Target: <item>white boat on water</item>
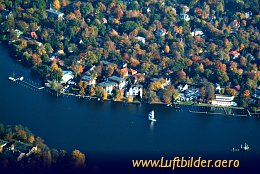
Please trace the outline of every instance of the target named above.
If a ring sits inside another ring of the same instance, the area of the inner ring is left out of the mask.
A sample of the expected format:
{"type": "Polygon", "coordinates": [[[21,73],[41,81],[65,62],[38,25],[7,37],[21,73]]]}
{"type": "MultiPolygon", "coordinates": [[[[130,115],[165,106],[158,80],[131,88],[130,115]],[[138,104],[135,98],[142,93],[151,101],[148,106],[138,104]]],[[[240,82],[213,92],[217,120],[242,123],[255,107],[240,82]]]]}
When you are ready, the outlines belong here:
{"type": "Polygon", "coordinates": [[[156,120],[154,114],[154,110],[152,110],[148,115],[148,119],[151,121],[155,122],[156,120]]]}
{"type": "Polygon", "coordinates": [[[247,143],[245,143],[244,147],[241,143],[241,149],[245,150],[243,151],[248,151],[249,149],[249,147],[247,143]]]}
{"type": "Polygon", "coordinates": [[[16,79],[12,77],[7,78],[12,81],[16,81],[16,79]]]}
{"type": "Polygon", "coordinates": [[[21,81],[25,78],[22,76],[18,79],[21,81]]]}

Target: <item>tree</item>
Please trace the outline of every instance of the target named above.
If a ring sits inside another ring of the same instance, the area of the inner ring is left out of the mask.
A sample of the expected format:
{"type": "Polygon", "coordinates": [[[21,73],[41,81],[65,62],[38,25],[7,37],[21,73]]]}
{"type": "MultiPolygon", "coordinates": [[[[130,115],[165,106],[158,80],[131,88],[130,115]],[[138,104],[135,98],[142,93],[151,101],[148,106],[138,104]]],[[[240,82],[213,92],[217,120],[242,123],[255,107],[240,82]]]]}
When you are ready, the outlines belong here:
{"type": "Polygon", "coordinates": [[[33,144],[35,140],[34,135],[30,135],[28,138],[28,142],[32,144],[33,144]]]}
{"type": "Polygon", "coordinates": [[[53,0],[52,7],[57,10],[59,10],[61,6],[60,3],[60,1],[58,0],[53,0]]]}
{"type": "Polygon", "coordinates": [[[128,95],[127,100],[127,102],[131,103],[132,101],[133,103],[133,96],[132,95],[128,95]]]}
{"type": "Polygon", "coordinates": [[[85,154],[81,153],[80,151],[75,149],[72,153],[71,155],[72,161],[72,166],[75,168],[85,168],[85,154]]]}
{"type": "Polygon", "coordinates": [[[88,66],[92,66],[90,65],[94,64],[98,62],[98,58],[96,54],[92,51],[87,51],[85,55],[85,64],[88,66]]]}
{"type": "Polygon", "coordinates": [[[77,75],[81,75],[82,71],[83,73],[83,68],[81,64],[73,63],[72,65],[72,69],[75,74],[77,75]]]}
{"type": "Polygon", "coordinates": [[[94,9],[91,3],[89,2],[85,3],[82,3],[80,9],[81,9],[81,13],[82,13],[84,17],[94,11],[94,9]]]}

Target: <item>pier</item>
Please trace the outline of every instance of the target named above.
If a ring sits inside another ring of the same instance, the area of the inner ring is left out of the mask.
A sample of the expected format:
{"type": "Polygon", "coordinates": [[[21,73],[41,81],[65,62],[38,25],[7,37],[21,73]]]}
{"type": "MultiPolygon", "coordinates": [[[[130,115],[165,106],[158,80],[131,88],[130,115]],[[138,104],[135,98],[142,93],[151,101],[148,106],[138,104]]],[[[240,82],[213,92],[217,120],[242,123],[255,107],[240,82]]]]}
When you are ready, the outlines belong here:
{"type": "Polygon", "coordinates": [[[40,87],[38,87],[35,85],[31,83],[25,81],[23,76],[22,76],[18,78],[10,77],[9,76],[9,80],[10,80],[14,82],[19,82],[17,83],[21,82],[19,83],[26,85],[24,86],[28,86],[34,89],[41,90],[45,88],[44,86],[40,87]]]}

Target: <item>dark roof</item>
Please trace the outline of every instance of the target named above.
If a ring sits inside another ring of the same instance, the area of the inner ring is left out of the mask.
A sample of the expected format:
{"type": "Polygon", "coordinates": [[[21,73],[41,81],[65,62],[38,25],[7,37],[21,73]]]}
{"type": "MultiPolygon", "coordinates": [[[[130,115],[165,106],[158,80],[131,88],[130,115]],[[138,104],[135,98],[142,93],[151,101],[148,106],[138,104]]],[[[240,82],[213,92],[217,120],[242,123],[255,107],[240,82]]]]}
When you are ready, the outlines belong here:
{"type": "Polygon", "coordinates": [[[114,76],[112,76],[108,78],[108,80],[118,82],[125,81],[125,79],[120,77],[114,76]]]}
{"type": "Polygon", "coordinates": [[[27,153],[34,147],[32,145],[25,143],[21,143],[23,142],[16,141],[14,144],[14,150],[22,153],[27,153]]]}
{"type": "Polygon", "coordinates": [[[93,80],[93,77],[91,76],[85,75],[80,79],[87,81],[93,80]]]}
{"type": "Polygon", "coordinates": [[[116,83],[114,82],[106,81],[108,82],[103,82],[99,83],[99,86],[105,87],[112,86],[116,86],[116,83]]]}

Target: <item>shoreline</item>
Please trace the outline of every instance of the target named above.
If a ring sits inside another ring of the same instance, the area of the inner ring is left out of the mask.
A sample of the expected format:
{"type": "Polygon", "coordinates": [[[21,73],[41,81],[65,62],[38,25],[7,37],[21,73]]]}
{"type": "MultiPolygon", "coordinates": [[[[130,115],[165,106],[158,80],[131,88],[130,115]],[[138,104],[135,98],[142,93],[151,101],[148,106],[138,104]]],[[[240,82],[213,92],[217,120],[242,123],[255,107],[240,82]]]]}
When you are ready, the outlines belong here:
{"type": "Polygon", "coordinates": [[[33,86],[33,90],[40,90],[44,89],[48,92],[58,97],[62,95],[67,96],[77,97],[83,99],[94,100],[102,102],[110,101],[119,103],[130,104],[141,105],[139,104],[160,105],[164,105],[171,108],[175,109],[175,111],[182,112],[187,112],[196,114],[213,115],[220,115],[242,117],[253,117],[257,118],[260,117],[260,113],[252,112],[245,108],[231,106],[233,107],[224,106],[220,106],[202,103],[190,103],[176,102],[170,103],[156,102],[132,101],[134,102],[121,101],[110,99],[103,99],[102,97],[82,95],[70,93],[60,92],[54,90],[47,86],[45,86],[45,88],[41,87],[37,88],[39,87],[34,86],[28,82],[24,81],[16,80],[18,81],[12,81],[24,86],[26,86],[30,88],[33,86]],[[241,111],[245,112],[243,114],[239,113],[236,112],[241,111]],[[223,112],[219,112],[220,109],[223,112]]]}
{"type": "MultiPolygon", "coordinates": [[[[254,113],[249,111],[248,109],[240,107],[231,107],[217,106],[208,104],[200,103],[193,103],[189,104],[180,102],[167,103],[159,102],[148,102],[132,101],[134,102],[121,101],[110,99],[103,99],[102,97],[82,95],[70,93],[60,92],[58,92],[50,88],[51,87],[46,87],[45,90],[50,93],[57,96],[58,97],[62,95],[67,96],[76,97],[80,99],[97,100],[95,101],[105,102],[110,101],[119,103],[130,104],[141,105],[139,104],[159,105],[164,105],[171,108],[175,109],[175,111],[183,112],[187,112],[196,114],[213,115],[223,115],[227,116],[246,117],[260,117],[260,113],[254,113]],[[233,112],[235,111],[243,111],[246,113],[242,114],[240,114],[233,112]],[[224,111],[222,112],[216,112],[215,109],[220,109],[224,111]],[[228,108],[229,112],[226,111],[228,108]],[[193,108],[196,107],[196,109],[193,108]]],[[[30,87],[27,83],[23,83],[26,84],[30,87]]],[[[37,89],[40,90],[42,89],[37,89]]]]}

